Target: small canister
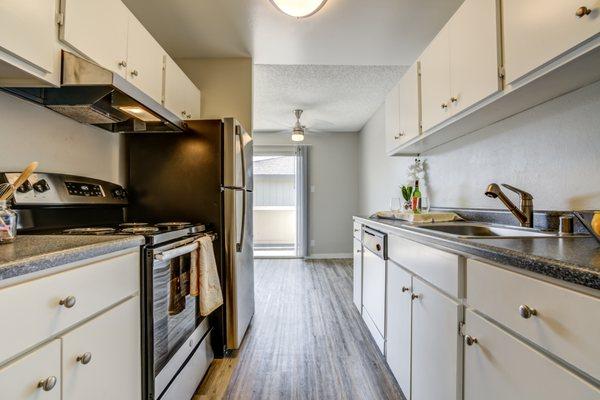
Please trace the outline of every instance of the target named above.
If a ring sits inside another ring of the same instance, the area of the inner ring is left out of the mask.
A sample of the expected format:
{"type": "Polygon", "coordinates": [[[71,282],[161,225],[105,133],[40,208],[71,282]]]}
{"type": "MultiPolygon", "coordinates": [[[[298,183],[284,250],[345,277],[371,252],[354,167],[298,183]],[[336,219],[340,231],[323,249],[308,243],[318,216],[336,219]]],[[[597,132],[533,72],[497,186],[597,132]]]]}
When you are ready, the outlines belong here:
{"type": "Polygon", "coordinates": [[[9,243],[14,241],[16,237],[17,233],[17,214],[9,208],[6,200],[0,200],[0,244],[9,243]]]}
{"type": "Polygon", "coordinates": [[[574,230],[573,221],[573,216],[571,215],[561,215],[559,218],[559,235],[566,235],[573,234],[574,230]]]}

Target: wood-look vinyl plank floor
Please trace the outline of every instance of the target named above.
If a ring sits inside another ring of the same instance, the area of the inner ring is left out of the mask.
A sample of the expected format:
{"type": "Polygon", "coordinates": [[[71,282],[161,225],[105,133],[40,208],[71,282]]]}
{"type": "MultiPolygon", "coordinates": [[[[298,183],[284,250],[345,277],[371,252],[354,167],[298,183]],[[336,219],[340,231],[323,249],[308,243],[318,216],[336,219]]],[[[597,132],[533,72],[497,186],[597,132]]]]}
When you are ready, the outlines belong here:
{"type": "Polygon", "coordinates": [[[240,350],[234,357],[215,361],[197,392],[193,400],[211,400],[232,399],[236,400],[331,399],[403,399],[399,388],[369,333],[352,301],[352,266],[350,260],[324,260],[264,259],[255,261],[255,285],[256,313],[240,350]]]}

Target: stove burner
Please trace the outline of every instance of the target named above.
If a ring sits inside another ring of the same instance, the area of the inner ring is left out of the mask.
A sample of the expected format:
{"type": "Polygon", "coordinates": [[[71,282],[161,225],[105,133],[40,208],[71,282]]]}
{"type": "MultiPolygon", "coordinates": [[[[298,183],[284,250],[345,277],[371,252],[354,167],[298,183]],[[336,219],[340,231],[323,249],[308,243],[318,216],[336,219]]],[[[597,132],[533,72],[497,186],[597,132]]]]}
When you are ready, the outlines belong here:
{"type": "Polygon", "coordinates": [[[115,232],[115,228],[101,227],[87,227],[85,228],[80,228],[68,229],[63,231],[64,234],[75,235],[106,235],[111,234],[115,232]]]}
{"type": "Polygon", "coordinates": [[[128,228],[141,227],[148,226],[148,223],[140,222],[130,222],[126,223],[123,223],[119,224],[119,227],[122,228],[128,228]]]}
{"type": "Polygon", "coordinates": [[[141,235],[155,233],[159,231],[159,229],[155,227],[147,226],[139,226],[135,227],[131,227],[122,229],[121,232],[125,233],[136,234],[143,234],[141,235]]]}
{"type": "Polygon", "coordinates": [[[158,223],[154,225],[158,228],[170,230],[176,229],[180,229],[191,225],[191,223],[189,222],[167,222],[163,223],[158,223]]]}

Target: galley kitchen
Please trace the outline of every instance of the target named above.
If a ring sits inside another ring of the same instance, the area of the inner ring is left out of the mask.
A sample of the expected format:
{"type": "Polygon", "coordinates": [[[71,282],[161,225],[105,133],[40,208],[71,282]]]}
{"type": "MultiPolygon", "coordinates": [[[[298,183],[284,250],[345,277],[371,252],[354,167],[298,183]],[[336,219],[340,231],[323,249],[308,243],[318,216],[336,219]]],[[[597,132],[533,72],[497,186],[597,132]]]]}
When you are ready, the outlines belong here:
{"type": "Polygon", "coordinates": [[[600,400],[600,6],[599,0],[219,0],[2,0],[0,8],[0,400],[388,400],[600,400]]]}

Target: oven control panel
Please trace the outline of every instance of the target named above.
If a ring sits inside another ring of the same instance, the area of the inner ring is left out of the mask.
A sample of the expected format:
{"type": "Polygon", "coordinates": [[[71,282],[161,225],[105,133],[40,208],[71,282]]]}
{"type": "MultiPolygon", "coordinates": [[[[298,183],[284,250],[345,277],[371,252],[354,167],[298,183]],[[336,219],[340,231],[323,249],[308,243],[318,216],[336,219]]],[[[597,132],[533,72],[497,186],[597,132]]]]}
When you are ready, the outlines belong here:
{"type": "MultiPolygon", "coordinates": [[[[34,173],[14,193],[14,204],[18,206],[29,205],[67,205],[90,204],[106,204],[127,205],[127,192],[122,186],[109,182],[91,178],[60,174],[44,173],[34,173]]],[[[12,184],[16,181],[20,173],[6,172],[0,174],[0,183],[6,182],[12,184]]]]}
{"type": "Polygon", "coordinates": [[[74,196],[81,196],[104,197],[105,195],[101,185],[89,183],[79,182],[74,182],[66,181],[65,184],[68,194],[74,196]]]}

